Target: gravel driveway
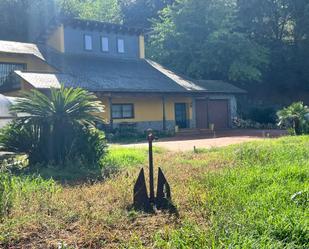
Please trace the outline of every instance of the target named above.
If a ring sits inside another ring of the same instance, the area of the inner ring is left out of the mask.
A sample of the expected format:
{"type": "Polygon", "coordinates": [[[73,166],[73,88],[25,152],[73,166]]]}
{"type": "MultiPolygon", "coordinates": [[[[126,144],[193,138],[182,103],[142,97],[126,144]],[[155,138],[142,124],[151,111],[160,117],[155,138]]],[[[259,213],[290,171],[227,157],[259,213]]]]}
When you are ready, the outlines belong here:
{"type": "MultiPolygon", "coordinates": [[[[198,149],[201,148],[205,148],[220,147],[227,146],[233,144],[237,144],[245,142],[257,140],[261,139],[263,138],[251,137],[225,137],[223,138],[202,139],[186,140],[174,141],[170,141],[154,142],[154,146],[161,147],[166,149],[170,151],[189,151],[193,150],[194,146],[198,149]]],[[[149,145],[146,143],[140,143],[136,144],[122,145],[120,146],[129,147],[133,147],[138,148],[142,147],[146,147],[149,145]]]]}
{"type": "MultiPolygon", "coordinates": [[[[234,144],[239,144],[245,142],[266,139],[265,137],[277,137],[285,135],[286,133],[285,131],[275,130],[270,131],[252,130],[232,130],[228,131],[225,131],[221,133],[217,133],[217,138],[204,138],[202,135],[193,137],[186,137],[165,139],[154,142],[154,146],[161,147],[166,149],[170,151],[190,151],[194,149],[195,146],[198,149],[205,148],[222,147],[234,144]]],[[[146,142],[144,143],[131,144],[125,145],[120,145],[126,147],[134,147],[138,148],[148,146],[146,142]]]]}

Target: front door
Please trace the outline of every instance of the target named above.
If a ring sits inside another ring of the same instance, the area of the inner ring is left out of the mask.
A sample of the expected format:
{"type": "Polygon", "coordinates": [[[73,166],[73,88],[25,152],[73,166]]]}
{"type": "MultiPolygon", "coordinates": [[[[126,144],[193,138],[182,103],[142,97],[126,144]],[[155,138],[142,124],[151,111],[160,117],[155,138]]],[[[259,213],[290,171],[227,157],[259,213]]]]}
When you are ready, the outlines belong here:
{"type": "Polygon", "coordinates": [[[176,125],[180,128],[187,128],[187,115],[186,104],[184,103],[175,103],[175,119],[176,125]]]}

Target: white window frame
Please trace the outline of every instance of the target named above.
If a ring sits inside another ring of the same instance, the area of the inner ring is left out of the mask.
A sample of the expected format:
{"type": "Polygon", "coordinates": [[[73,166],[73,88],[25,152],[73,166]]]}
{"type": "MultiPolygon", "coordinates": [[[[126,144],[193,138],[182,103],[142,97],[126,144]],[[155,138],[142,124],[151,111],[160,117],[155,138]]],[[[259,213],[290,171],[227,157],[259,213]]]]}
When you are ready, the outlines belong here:
{"type": "Polygon", "coordinates": [[[122,38],[117,38],[117,49],[118,53],[125,53],[125,40],[122,38]]]}
{"type": "Polygon", "coordinates": [[[93,39],[92,35],[86,34],[84,36],[84,49],[87,51],[92,51],[93,49],[93,39]]]}
{"type": "Polygon", "coordinates": [[[112,104],[112,119],[134,119],[135,117],[134,104],[132,103],[123,103],[121,104],[112,104]],[[116,108],[118,108],[119,114],[119,116],[114,114],[116,113],[115,112],[116,108]],[[128,108],[128,110],[125,110],[125,108],[128,108]],[[131,112],[126,112],[129,110],[131,112]],[[129,115],[125,115],[128,113],[129,113],[129,115]]]}
{"type": "Polygon", "coordinates": [[[101,51],[104,52],[109,52],[109,38],[106,36],[101,36],[101,51]]]}

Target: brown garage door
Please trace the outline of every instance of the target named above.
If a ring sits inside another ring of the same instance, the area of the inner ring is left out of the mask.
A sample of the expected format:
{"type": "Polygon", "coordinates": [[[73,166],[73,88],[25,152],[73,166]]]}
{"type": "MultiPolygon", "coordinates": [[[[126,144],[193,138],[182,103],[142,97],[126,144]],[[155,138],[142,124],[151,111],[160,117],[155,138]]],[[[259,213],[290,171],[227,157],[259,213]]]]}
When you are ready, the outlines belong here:
{"type": "Polygon", "coordinates": [[[209,100],[208,103],[208,122],[211,123],[215,124],[215,129],[225,129],[229,127],[228,122],[228,101],[226,100],[209,100]]]}
{"type": "Polygon", "coordinates": [[[199,129],[204,129],[208,128],[207,108],[207,100],[205,99],[198,99],[200,100],[196,100],[196,127],[199,129]]]}

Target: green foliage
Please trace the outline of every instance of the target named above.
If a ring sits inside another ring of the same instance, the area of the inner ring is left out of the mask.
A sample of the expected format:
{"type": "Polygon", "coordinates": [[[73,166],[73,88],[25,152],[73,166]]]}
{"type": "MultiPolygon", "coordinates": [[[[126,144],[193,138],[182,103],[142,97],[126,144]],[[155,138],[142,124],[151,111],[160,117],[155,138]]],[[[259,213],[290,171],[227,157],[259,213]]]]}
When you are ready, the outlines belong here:
{"type": "Polygon", "coordinates": [[[168,5],[173,3],[175,1],[173,0],[135,0],[131,1],[123,0],[118,0],[119,4],[120,4],[123,15],[123,19],[124,24],[135,27],[150,28],[151,26],[151,20],[152,18],[156,18],[158,16],[158,12],[168,5]]]}
{"type": "Polygon", "coordinates": [[[273,108],[269,107],[265,108],[259,107],[255,107],[250,109],[245,117],[246,118],[250,119],[259,123],[266,124],[270,124],[268,123],[275,124],[276,122],[276,112],[273,108]]]}
{"type": "MultiPolygon", "coordinates": [[[[47,181],[39,177],[14,176],[0,173],[0,191],[2,210],[0,226],[0,244],[3,248],[24,246],[26,241],[34,247],[62,246],[67,247],[91,247],[142,248],[280,248],[306,249],[309,244],[308,230],[309,156],[309,136],[296,136],[277,139],[270,139],[191,153],[164,153],[155,155],[156,165],[162,166],[172,186],[173,200],[179,208],[181,216],[177,218],[163,212],[155,216],[137,212],[127,209],[132,202],[132,189],[138,172],[135,166],[145,165],[147,158],[147,149],[112,147],[111,152],[115,160],[119,160],[118,165],[129,168],[126,172],[103,182],[60,187],[51,180],[47,181]],[[60,239],[49,241],[51,237],[60,239]],[[105,237],[109,232],[112,237],[105,237]]],[[[162,151],[155,149],[157,153],[162,151]]]]}
{"type": "Polygon", "coordinates": [[[262,78],[262,70],[268,63],[267,50],[252,40],[245,34],[237,31],[233,25],[236,21],[235,17],[236,9],[236,5],[231,1],[226,0],[222,1],[217,1],[209,0],[205,1],[179,0],[172,6],[167,7],[162,11],[159,19],[154,22],[154,31],[151,36],[149,44],[149,52],[151,57],[173,68],[178,71],[196,78],[227,79],[235,81],[260,81],[262,78]]]}
{"type": "Polygon", "coordinates": [[[109,166],[113,166],[119,168],[126,168],[130,167],[143,165],[146,161],[147,157],[147,149],[140,149],[125,147],[112,147],[102,161],[102,167],[109,166]]]}
{"type": "Polygon", "coordinates": [[[20,99],[10,108],[17,113],[24,113],[0,133],[0,142],[4,149],[11,150],[15,152],[26,153],[29,155],[30,164],[53,162],[57,165],[61,165],[65,160],[80,158],[91,164],[98,162],[103,155],[106,147],[103,133],[95,130],[95,123],[102,120],[98,115],[102,112],[103,107],[96,97],[85,90],[78,88],[77,89],[60,87],[60,89],[51,89],[50,96],[45,95],[35,90],[24,93],[24,97],[20,99]]]}
{"type": "Polygon", "coordinates": [[[308,161],[309,147],[308,137],[291,137],[282,139],[254,142],[222,149],[216,151],[218,157],[228,159],[236,166],[207,174],[199,180],[191,180],[191,195],[200,188],[200,201],[191,201],[192,208],[198,211],[204,219],[200,223],[186,222],[178,229],[159,232],[155,238],[155,244],[160,248],[300,248],[308,248],[309,244],[308,229],[308,195],[309,165],[308,161]],[[207,222],[207,228],[202,227],[207,222]]]}
{"type": "MultiPolygon", "coordinates": [[[[105,157],[102,159],[100,164],[102,168],[102,176],[107,177],[120,171],[124,169],[135,167],[142,167],[147,165],[148,152],[148,148],[140,148],[112,146],[109,150],[105,157]]],[[[154,153],[161,153],[162,149],[155,147],[153,149],[154,153]]]]}
{"type": "Polygon", "coordinates": [[[296,102],[285,108],[277,112],[277,115],[279,120],[279,124],[280,126],[284,126],[288,128],[293,128],[295,132],[296,136],[301,134],[305,131],[306,125],[308,122],[309,108],[306,106],[301,102],[296,102]]]}
{"type": "MultiPolygon", "coordinates": [[[[16,177],[18,176],[13,176],[7,173],[0,173],[0,220],[4,217],[9,215],[13,206],[17,206],[28,199],[41,196],[51,196],[57,192],[62,189],[52,180],[45,180],[40,177],[24,176],[16,177]]],[[[48,203],[45,203],[45,208],[48,208],[48,203]]],[[[44,208],[42,202],[42,208],[44,208]]]]}
{"type": "Polygon", "coordinates": [[[122,15],[120,6],[117,0],[96,0],[92,1],[74,0],[56,0],[62,15],[71,17],[69,16],[77,17],[83,19],[101,21],[113,23],[118,23],[118,24],[122,23],[122,15]]]}
{"type": "Polygon", "coordinates": [[[0,39],[3,40],[24,41],[25,42],[30,41],[34,41],[40,33],[47,25],[57,12],[54,0],[35,0],[37,1],[29,0],[0,0],[0,9],[1,13],[0,18],[0,39]]]}
{"type": "MultiPolygon", "coordinates": [[[[114,143],[127,144],[132,143],[143,142],[147,142],[147,131],[142,132],[138,130],[135,126],[127,125],[122,125],[115,129],[110,133],[107,134],[107,138],[109,142],[114,143]]],[[[153,134],[160,139],[166,137],[170,137],[174,136],[174,131],[165,131],[153,130],[153,134]]]]}

